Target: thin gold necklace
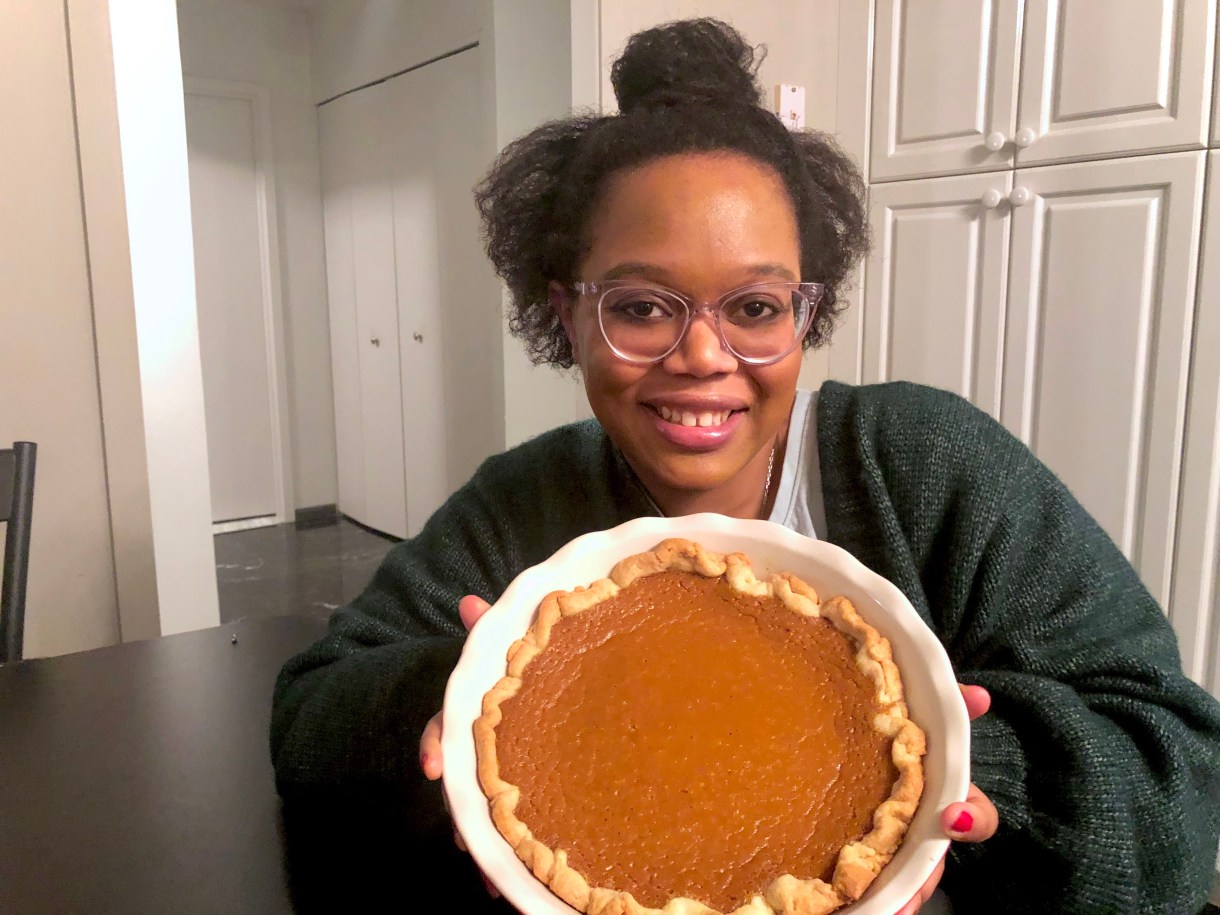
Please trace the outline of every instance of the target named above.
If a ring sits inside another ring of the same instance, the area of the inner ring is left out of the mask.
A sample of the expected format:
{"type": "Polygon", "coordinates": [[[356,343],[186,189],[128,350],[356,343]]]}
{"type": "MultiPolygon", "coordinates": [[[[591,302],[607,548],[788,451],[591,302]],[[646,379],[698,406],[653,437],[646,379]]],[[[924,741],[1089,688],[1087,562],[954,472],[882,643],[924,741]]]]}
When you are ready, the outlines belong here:
{"type": "Polygon", "coordinates": [[[768,497],[772,478],[772,474],[775,455],[777,448],[777,443],[774,442],[768,460],[767,471],[760,514],[766,511],[768,497]]]}

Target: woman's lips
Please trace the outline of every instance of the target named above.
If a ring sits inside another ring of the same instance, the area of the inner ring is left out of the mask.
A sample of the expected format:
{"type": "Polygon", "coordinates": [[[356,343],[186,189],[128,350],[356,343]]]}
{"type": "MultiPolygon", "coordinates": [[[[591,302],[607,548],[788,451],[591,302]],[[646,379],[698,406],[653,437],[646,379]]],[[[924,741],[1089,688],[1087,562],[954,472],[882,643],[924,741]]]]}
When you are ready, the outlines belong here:
{"type": "Polygon", "coordinates": [[[721,410],[673,412],[666,408],[656,408],[648,407],[648,411],[659,434],[671,444],[687,450],[708,451],[722,447],[731,437],[745,414],[744,410],[731,411],[721,410]],[[661,412],[669,413],[668,420],[661,412]]]}

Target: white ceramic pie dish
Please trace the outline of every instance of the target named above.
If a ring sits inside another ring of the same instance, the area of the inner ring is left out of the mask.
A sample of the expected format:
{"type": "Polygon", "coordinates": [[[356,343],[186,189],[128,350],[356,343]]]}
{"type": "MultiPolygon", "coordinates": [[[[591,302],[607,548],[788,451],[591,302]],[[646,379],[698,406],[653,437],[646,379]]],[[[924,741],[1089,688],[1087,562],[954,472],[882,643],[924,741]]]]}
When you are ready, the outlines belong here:
{"type": "Polygon", "coordinates": [[[940,829],[938,814],[947,804],[965,799],[969,780],[969,722],[948,657],[940,643],[898,588],[832,544],[807,538],[771,522],[733,519],[713,513],[674,518],[644,518],[574,539],[546,561],[521,573],[471,632],[445,694],[443,728],[444,787],[456,825],[476,862],[507,899],[525,915],[571,915],[576,912],[530,873],[492,823],[487,802],[477,781],[472,723],[480,714],[482,697],[505,673],[507,648],[527,630],[539,601],[550,591],[584,586],[607,575],[617,560],[647,550],[668,537],[685,537],[713,551],[746,553],[760,578],[773,571],[789,571],[809,582],[823,599],[843,594],[855,604],[862,617],[889,640],[904,682],[910,716],[928,735],[924,794],[904,844],[861,900],[838,911],[846,915],[891,915],[910,899],[931,873],[949,845],[940,829]]]}

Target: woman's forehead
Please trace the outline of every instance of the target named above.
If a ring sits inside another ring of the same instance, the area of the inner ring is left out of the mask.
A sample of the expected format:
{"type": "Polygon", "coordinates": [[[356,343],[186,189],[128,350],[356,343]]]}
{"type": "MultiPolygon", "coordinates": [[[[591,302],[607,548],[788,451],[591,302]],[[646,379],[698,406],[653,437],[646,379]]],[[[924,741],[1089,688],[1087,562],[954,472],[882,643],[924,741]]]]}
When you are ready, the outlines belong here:
{"type": "Polygon", "coordinates": [[[623,264],[638,263],[653,265],[663,271],[684,271],[699,263],[703,269],[755,270],[765,265],[799,271],[799,241],[793,207],[781,179],[773,170],[739,154],[705,153],[666,157],[620,173],[610,180],[590,221],[590,252],[585,264],[602,274],[623,264]]]}

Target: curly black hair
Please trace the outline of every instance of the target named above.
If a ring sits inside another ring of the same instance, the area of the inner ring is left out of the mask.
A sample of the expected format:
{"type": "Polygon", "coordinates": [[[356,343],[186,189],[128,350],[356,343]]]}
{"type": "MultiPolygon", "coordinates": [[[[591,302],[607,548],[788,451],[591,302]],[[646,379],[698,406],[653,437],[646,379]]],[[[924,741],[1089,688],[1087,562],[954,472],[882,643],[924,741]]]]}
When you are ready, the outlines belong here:
{"type": "Polygon", "coordinates": [[[532,362],[572,367],[571,346],[557,314],[547,301],[550,281],[571,284],[589,251],[589,222],[610,175],[662,157],[689,152],[731,151],[747,155],[780,175],[794,206],[800,240],[802,278],[823,283],[826,289],[803,343],[806,349],[827,342],[842,304],[838,294],[851,269],[869,248],[862,177],[852,161],[829,136],[813,131],[790,131],[775,115],[761,106],[756,72],[766,52],[752,48],[734,28],[713,18],[677,21],[633,35],[612,68],[611,79],[620,110],[616,116],[581,115],[546,123],[506,147],[474,193],[482,217],[487,254],[511,292],[510,330],[523,340],[532,362]]]}

